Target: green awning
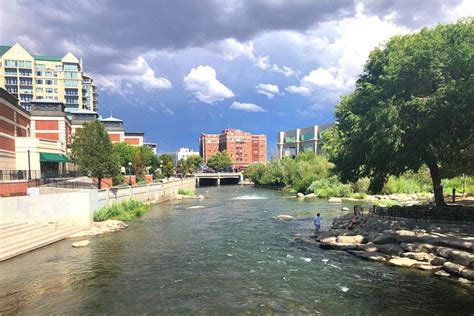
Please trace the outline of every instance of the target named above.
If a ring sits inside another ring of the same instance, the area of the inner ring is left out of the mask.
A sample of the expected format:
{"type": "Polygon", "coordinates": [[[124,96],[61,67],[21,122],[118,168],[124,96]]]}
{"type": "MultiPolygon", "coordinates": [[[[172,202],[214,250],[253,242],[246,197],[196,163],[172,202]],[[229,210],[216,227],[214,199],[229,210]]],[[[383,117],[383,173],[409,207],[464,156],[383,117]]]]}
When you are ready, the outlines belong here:
{"type": "Polygon", "coordinates": [[[64,163],[71,162],[71,161],[68,157],[62,154],[48,153],[40,153],[40,162],[66,162],[64,163]]]}

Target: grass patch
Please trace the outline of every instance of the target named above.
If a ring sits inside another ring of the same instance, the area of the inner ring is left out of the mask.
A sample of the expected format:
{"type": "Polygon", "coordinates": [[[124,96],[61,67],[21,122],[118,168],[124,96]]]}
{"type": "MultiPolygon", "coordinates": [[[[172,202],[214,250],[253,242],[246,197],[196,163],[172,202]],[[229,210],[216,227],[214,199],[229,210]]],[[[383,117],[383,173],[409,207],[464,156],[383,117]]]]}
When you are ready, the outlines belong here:
{"type": "Polygon", "coordinates": [[[387,199],[379,201],[374,205],[379,206],[384,206],[388,208],[395,206],[400,206],[400,203],[398,201],[387,199]]]}
{"type": "Polygon", "coordinates": [[[364,193],[356,192],[358,193],[354,193],[350,196],[353,198],[358,199],[364,199],[368,196],[364,193]]]}
{"type": "Polygon", "coordinates": [[[179,189],[178,192],[178,194],[189,196],[194,197],[192,196],[196,196],[195,195],[194,191],[193,191],[189,189],[179,189]]]}
{"type": "Polygon", "coordinates": [[[113,202],[112,205],[102,207],[94,213],[94,221],[98,222],[103,221],[110,219],[120,220],[125,221],[129,221],[135,218],[143,215],[151,206],[139,201],[134,199],[130,199],[122,202],[113,202]]]}

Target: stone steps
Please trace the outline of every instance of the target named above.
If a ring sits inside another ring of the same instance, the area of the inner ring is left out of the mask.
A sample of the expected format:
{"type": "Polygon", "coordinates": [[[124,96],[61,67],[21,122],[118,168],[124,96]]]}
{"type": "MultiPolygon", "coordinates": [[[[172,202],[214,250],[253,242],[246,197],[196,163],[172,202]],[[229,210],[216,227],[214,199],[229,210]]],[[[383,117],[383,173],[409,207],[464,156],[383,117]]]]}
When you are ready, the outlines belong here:
{"type": "Polygon", "coordinates": [[[28,224],[27,225],[23,225],[7,231],[8,232],[0,232],[0,235],[2,239],[2,243],[6,242],[6,240],[12,237],[27,233],[32,232],[36,230],[39,230],[45,227],[48,227],[48,225],[28,224]]]}
{"type": "Polygon", "coordinates": [[[73,234],[82,230],[84,228],[71,226],[61,225],[57,227],[51,225],[33,224],[29,224],[25,225],[13,226],[17,228],[15,235],[11,230],[8,238],[3,238],[2,234],[2,241],[0,247],[0,262],[50,244],[64,239],[68,236],[73,234]]]}

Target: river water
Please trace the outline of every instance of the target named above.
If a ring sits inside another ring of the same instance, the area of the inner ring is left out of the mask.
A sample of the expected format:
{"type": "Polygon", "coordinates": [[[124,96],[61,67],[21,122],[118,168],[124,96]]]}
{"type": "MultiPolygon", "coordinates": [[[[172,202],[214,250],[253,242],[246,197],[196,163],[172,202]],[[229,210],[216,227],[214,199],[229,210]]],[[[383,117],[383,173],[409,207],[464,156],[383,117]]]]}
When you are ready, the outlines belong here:
{"type": "Polygon", "coordinates": [[[294,242],[294,236],[311,234],[313,213],[321,212],[323,229],[328,229],[333,217],[342,214],[340,208],[351,204],[331,205],[324,201],[298,201],[273,190],[234,186],[200,188],[198,192],[210,198],[203,201],[175,201],[158,204],[143,217],[129,223],[129,228],[121,232],[92,238],[90,246],[77,249],[71,247],[72,240],[63,241],[0,264],[0,314],[18,313],[35,315],[42,314],[214,314],[218,315],[280,313],[337,315],[346,314],[354,315],[381,314],[391,315],[412,314],[423,315],[474,314],[474,291],[434,277],[427,277],[425,273],[402,268],[393,268],[380,263],[365,262],[343,252],[321,250],[315,246],[294,242]],[[299,217],[296,221],[286,222],[276,221],[274,217],[281,214],[289,214],[299,217]],[[203,205],[202,209],[185,209],[195,205],[203,205]]]}

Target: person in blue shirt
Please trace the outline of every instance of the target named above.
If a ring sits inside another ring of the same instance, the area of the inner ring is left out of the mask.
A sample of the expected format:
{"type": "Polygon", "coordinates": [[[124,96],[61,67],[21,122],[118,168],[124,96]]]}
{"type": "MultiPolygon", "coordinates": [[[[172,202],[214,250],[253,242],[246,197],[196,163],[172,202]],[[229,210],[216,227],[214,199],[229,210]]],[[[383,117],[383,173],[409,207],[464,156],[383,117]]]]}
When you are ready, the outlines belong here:
{"type": "Polygon", "coordinates": [[[321,222],[320,213],[317,213],[317,214],[314,218],[315,233],[317,234],[319,231],[321,227],[321,222]]]}

